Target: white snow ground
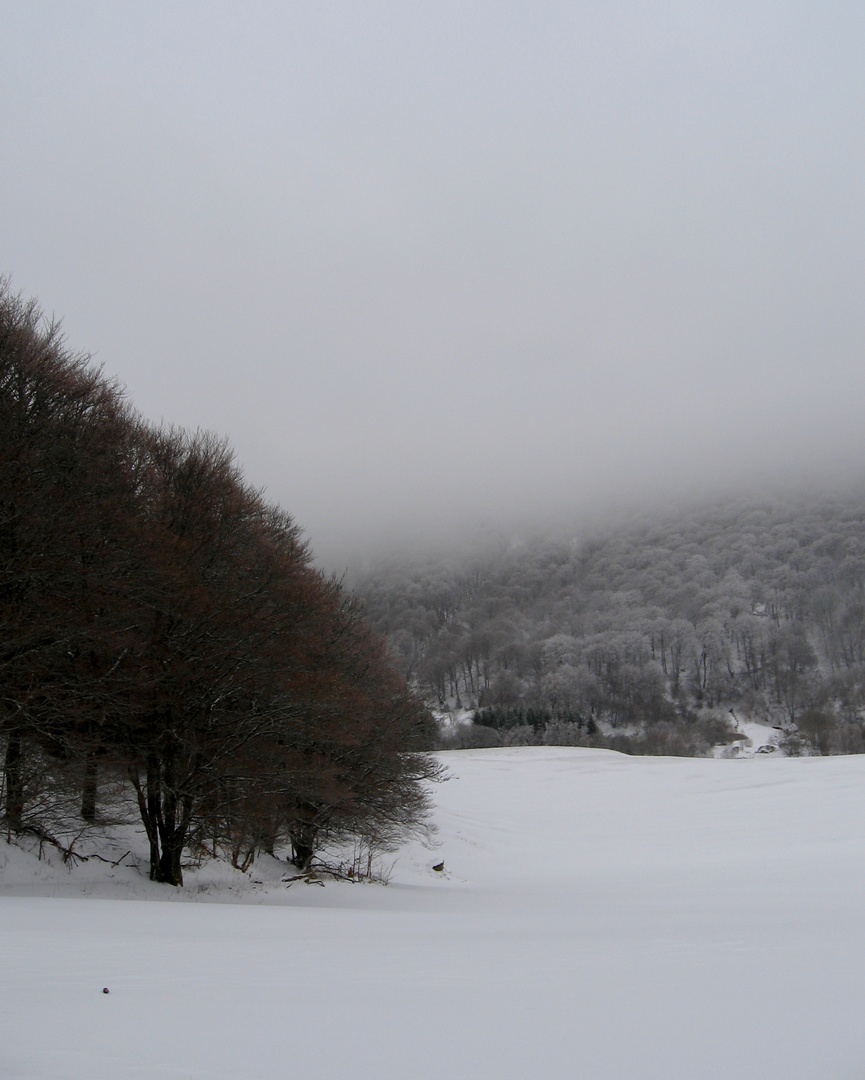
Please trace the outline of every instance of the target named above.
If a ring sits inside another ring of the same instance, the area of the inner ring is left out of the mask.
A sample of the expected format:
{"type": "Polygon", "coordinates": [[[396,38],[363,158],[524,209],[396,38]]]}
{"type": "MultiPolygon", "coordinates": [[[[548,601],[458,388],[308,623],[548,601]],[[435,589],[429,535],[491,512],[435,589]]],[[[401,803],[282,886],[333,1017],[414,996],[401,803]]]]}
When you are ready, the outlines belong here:
{"type": "MultiPolygon", "coordinates": [[[[849,1080],[865,1076],[865,758],[710,760],[631,758],[609,752],[566,748],[522,748],[455,752],[443,755],[454,777],[436,791],[439,848],[414,845],[401,852],[388,886],[349,883],[217,886],[222,870],[191,876],[189,893],[151,886],[133,870],[92,862],[73,871],[34,863],[10,848],[0,876],[0,1072],[4,1080],[167,1078],[392,1078],[652,1080],[849,1080]],[[152,902],[153,897],[221,899],[232,903],[152,902]],[[430,868],[443,857],[443,875],[430,868]]],[[[278,877],[282,868],[272,863],[253,867],[252,878],[278,877]]]]}

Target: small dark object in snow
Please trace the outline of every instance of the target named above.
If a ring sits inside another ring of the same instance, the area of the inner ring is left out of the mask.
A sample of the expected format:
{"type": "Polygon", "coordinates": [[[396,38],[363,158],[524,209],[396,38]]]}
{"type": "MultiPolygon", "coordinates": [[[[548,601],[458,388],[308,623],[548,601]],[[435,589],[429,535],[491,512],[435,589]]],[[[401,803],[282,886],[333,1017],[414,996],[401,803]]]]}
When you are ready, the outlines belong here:
{"type": "Polygon", "coordinates": [[[109,994],[109,989],[106,987],[104,987],[102,991],[103,994],[109,994]]]}
{"type": "Polygon", "coordinates": [[[435,871],[440,872],[444,870],[444,861],[442,861],[435,865],[431,868],[435,871]]]}

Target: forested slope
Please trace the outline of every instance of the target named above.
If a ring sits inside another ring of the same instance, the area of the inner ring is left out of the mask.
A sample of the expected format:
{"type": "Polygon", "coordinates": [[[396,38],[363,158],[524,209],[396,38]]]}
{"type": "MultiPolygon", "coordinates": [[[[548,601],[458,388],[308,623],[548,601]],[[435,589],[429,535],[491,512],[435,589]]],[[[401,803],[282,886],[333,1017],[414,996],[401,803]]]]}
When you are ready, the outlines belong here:
{"type": "Polygon", "coordinates": [[[376,628],[386,634],[406,676],[443,709],[475,708],[476,741],[600,744],[638,752],[699,753],[732,737],[735,719],[748,717],[782,727],[788,752],[846,753],[863,751],[862,719],[865,697],[865,492],[850,489],[842,493],[759,500],[733,499],[667,517],[644,517],[622,526],[575,537],[492,540],[468,554],[383,563],[366,573],[356,587],[376,628]]]}

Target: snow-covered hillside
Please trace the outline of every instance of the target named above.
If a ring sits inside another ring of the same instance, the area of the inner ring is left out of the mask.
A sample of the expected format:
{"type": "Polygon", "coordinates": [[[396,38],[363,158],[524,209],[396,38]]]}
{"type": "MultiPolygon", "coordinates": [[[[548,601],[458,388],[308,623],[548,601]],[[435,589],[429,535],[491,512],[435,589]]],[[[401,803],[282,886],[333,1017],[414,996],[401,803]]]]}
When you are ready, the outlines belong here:
{"type": "Polygon", "coordinates": [[[0,1075],[6,1080],[94,1078],[367,1078],[584,1078],[588,1080],[852,1080],[865,1074],[865,1032],[860,1018],[865,994],[865,757],[727,760],[631,758],[603,751],[531,748],[444,754],[453,778],[436,791],[438,839],[433,851],[418,844],[399,853],[388,885],[279,883],[285,867],[256,863],[248,878],[205,869],[181,892],[148,884],[127,861],[115,868],[94,860],[74,870],[37,864],[12,848],[0,857],[0,1075]],[[239,903],[149,902],[157,899],[222,899],[239,903]]]}

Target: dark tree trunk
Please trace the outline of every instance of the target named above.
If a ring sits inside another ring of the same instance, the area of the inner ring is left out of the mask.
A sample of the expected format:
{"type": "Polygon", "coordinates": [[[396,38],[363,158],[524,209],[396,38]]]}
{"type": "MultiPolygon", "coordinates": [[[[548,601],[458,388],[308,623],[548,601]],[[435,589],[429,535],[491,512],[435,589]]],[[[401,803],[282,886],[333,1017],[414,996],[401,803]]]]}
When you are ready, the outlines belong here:
{"type": "Polygon", "coordinates": [[[130,765],[128,775],[135,789],[140,816],[148,839],[150,851],[150,880],[157,880],[157,874],[160,857],[158,828],[159,802],[158,762],[154,754],[147,757],[145,789],[142,789],[138,765],[130,765]]]}
{"type": "Polygon", "coordinates": [[[82,793],[81,816],[84,821],[91,823],[95,822],[97,800],[98,766],[95,752],[89,751],[86,758],[82,793]]]}
{"type": "Polygon", "coordinates": [[[169,745],[163,753],[161,765],[160,808],[157,821],[161,852],[157,867],[155,880],[176,886],[182,885],[181,857],[187,829],[178,820],[179,807],[176,786],[176,771],[173,746],[169,745]]]}
{"type": "Polygon", "coordinates": [[[262,829],[262,833],[260,841],[260,847],[265,853],[273,857],[276,840],[276,830],[273,822],[268,822],[262,829]]]}
{"type": "Polygon", "coordinates": [[[176,835],[179,830],[173,830],[170,836],[163,835],[162,844],[162,850],[156,870],[155,881],[181,887],[183,883],[181,863],[181,859],[184,843],[176,835]]]}
{"type": "Polygon", "coordinates": [[[138,768],[132,767],[129,774],[136,791],[140,815],[148,838],[150,849],[150,880],[175,886],[183,885],[181,861],[189,832],[193,811],[193,800],[187,795],[178,796],[175,782],[176,776],[174,764],[169,750],[161,754],[154,752],[148,754],[146,764],[146,785],[143,789],[138,768]]]}
{"type": "Polygon", "coordinates": [[[289,831],[292,848],[292,863],[301,870],[306,869],[315,853],[318,829],[308,821],[295,821],[289,831]]]}
{"type": "Polygon", "coordinates": [[[292,838],[292,844],[293,854],[292,863],[301,870],[305,869],[308,865],[314,854],[314,847],[299,838],[292,838]]]}
{"type": "Polygon", "coordinates": [[[23,749],[19,732],[13,730],[8,738],[4,766],[6,797],[5,813],[8,827],[14,831],[21,831],[23,824],[24,796],[23,761],[23,749]]]}

